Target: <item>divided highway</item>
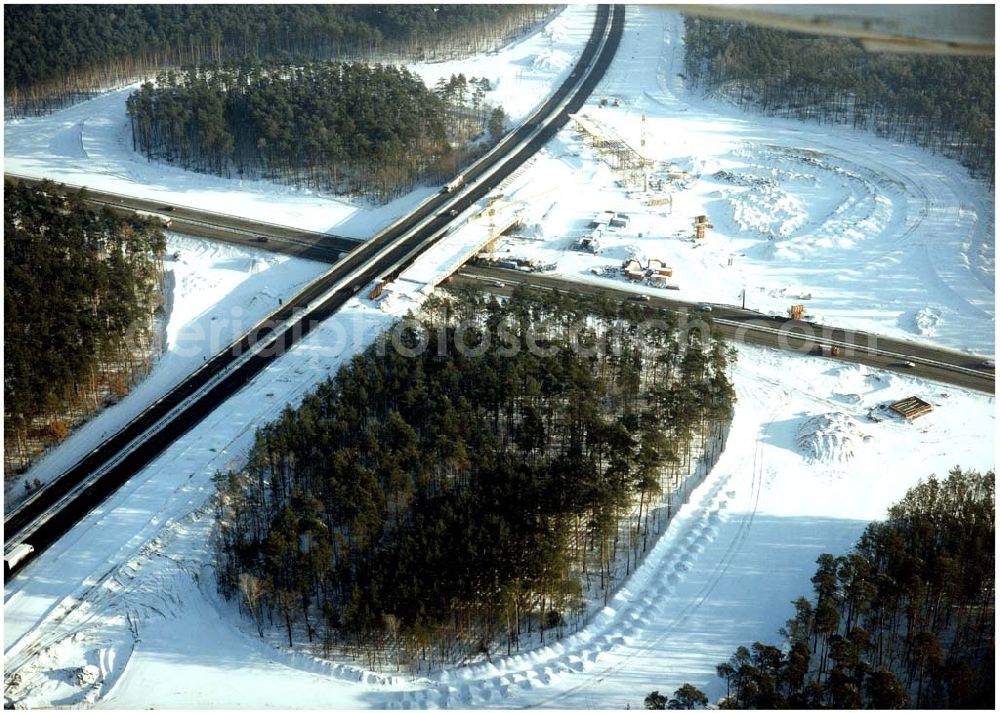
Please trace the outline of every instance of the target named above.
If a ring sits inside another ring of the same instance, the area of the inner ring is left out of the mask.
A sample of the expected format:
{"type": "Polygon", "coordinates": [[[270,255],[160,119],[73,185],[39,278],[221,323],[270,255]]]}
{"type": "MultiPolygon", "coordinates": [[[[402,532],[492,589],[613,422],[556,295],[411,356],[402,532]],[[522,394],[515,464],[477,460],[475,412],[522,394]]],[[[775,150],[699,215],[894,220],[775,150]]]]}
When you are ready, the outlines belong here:
{"type": "MultiPolygon", "coordinates": [[[[643,304],[695,316],[710,316],[720,336],[743,342],[807,353],[814,352],[819,344],[841,347],[840,359],[947,383],[992,394],[995,390],[995,372],[993,366],[985,366],[982,359],[955,351],[884,337],[869,333],[773,317],[727,305],[711,304],[711,312],[701,312],[698,307],[702,304],[655,296],[643,304]]],[[[607,285],[595,285],[538,273],[526,273],[504,269],[468,266],[454,276],[455,283],[468,283],[482,289],[500,294],[509,294],[515,284],[567,293],[612,296],[624,300],[637,298],[640,293],[607,285]]]]}
{"type": "Polygon", "coordinates": [[[527,122],[504,138],[497,147],[463,173],[464,187],[431,197],[410,214],[346,255],[317,280],[219,354],[54,481],[39,490],[4,518],[5,555],[21,544],[31,545],[35,552],[5,568],[5,578],[15,573],[171,444],[338,309],[361,288],[378,278],[397,275],[422,252],[442,238],[454,217],[487,194],[543,146],[568,120],[568,115],[579,110],[598,83],[616,52],[624,27],[624,7],[600,5],[594,29],[569,78],[527,122]]]}

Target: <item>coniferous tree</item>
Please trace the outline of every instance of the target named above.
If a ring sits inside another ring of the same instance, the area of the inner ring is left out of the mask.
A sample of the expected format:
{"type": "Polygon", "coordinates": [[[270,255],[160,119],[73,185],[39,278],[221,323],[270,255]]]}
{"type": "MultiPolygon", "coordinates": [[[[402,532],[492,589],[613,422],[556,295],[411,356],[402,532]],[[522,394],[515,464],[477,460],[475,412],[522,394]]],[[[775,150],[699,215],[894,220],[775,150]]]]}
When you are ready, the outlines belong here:
{"type": "Polygon", "coordinates": [[[43,113],[107,88],[123,86],[161,70],[189,65],[250,61],[286,61],[291,58],[379,61],[393,57],[405,62],[460,57],[494,49],[527,31],[553,10],[550,6],[532,5],[209,5],[117,5],[39,4],[5,6],[4,73],[6,115],[43,113]]]}
{"type": "Polygon", "coordinates": [[[992,58],[959,56],[865,52],[852,40],[802,34],[741,23],[685,16],[685,77],[690,84],[709,91],[724,91],[742,107],[754,107],[769,114],[847,124],[900,140],[915,143],[956,158],[992,184],[995,160],[995,70],[992,58]]]}
{"type": "MultiPolygon", "coordinates": [[[[584,595],[606,599],[667,524],[668,514],[654,499],[655,492],[672,492],[687,474],[685,460],[710,456],[705,445],[724,431],[732,412],[701,386],[730,364],[704,359],[698,375],[663,377],[653,343],[637,339],[616,343],[635,316],[632,305],[520,293],[503,304],[473,293],[428,301],[420,320],[399,327],[395,336],[416,356],[377,344],[277,420],[259,430],[245,470],[218,476],[219,588],[227,596],[236,597],[252,618],[271,611],[292,643],[315,641],[365,660],[368,665],[425,669],[496,649],[517,650],[527,633],[541,642],[560,636],[584,611],[584,595]],[[536,324],[578,324],[585,321],[605,347],[597,357],[573,350],[568,330],[538,334],[529,350],[528,334],[536,324]],[[682,416],[658,413],[656,388],[689,390],[690,411],[682,416]],[[245,575],[267,585],[251,605],[245,575]],[[634,364],[635,377],[620,381],[620,358],[634,364]],[[521,347],[512,353],[501,351],[504,333],[521,347]]],[[[713,350],[713,342],[683,342],[674,325],[659,346],[683,354],[693,349],[713,350]]],[[[673,318],[665,312],[656,316],[671,325],[673,318]]]]}
{"type": "Polygon", "coordinates": [[[459,75],[437,92],[429,91],[418,77],[404,68],[354,63],[298,62],[292,65],[243,61],[237,64],[190,67],[181,72],[165,71],[130,95],[126,104],[132,127],[133,146],[149,158],[176,162],[187,168],[228,176],[259,177],[336,192],[358,192],[383,201],[395,196],[422,179],[440,180],[451,176],[460,162],[471,154],[470,140],[486,132],[490,105],[483,101],[476,112],[469,106],[464,75],[459,75]]]}
{"type": "Polygon", "coordinates": [[[106,208],[96,212],[84,203],[85,195],[45,181],[36,186],[7,181],[4,187],[4,248],[5,355],[4,368],[5,474],[21,471],[47,446],[66,437],[71,429],[108,400],[120,399],[148,369],[157,349],[152,317],[162,303],[162,261],[164,241],[160,223],[132,216],[122,217],[106,208]]]}
{"type": "Polygon", "coordinates": [[[917,708],[993,708],[994,681],[994,570],[995,502],[993,473],[964,472],[955,468],[944,481],[933,477],[913,488],[889,510],[887,520],[870,524],[851,553],[845,556],[821,555],[813,579],[816,605],[803,598],[793,601],[797,612],[781,631],[791,645],[787,652],[756,642],[751,650],[741,646],[716,672],[727,683],[722,708],[862,708],[895,709],[911,705],[917,708]]]}

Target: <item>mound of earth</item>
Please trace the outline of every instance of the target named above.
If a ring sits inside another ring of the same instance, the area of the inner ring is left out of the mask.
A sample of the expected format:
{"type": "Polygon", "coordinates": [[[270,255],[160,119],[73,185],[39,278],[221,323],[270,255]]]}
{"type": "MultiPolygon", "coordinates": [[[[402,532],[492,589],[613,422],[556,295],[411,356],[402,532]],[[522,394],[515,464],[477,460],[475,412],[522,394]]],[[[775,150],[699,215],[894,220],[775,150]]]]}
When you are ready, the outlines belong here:
{"type": "Polygon", "coordinates": [[[804,457],[810,461],[832,465],[845,465],[853,459],[864,442],[870,438],[859,429],[854,419],[846,414],[838,412],[817,415],[806,419],[800,424],[797,434],[797,443],[804,457]]]}

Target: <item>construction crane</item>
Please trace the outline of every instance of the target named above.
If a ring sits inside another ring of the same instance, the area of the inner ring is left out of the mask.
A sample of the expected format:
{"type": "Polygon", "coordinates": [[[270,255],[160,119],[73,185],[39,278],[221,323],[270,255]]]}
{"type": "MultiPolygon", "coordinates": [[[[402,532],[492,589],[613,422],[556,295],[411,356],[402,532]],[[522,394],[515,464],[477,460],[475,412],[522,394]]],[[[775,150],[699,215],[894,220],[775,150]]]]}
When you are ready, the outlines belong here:
{"type": "MultiPolygon", "coordinates": [[[[645,112],[643,112],[641,116],[640,143],[640,147],[639,151],[640,157],[643,161],[646,159],[646,141],[648,122],[645,112]]],[[[648,177],[649,171],[647,167],[643,174],[643,191],[648,192],[648,177]]]]}
{"type": "Polygon", "coordinates": [[[641,116],[640,150],[640,154],[642,158],[646,158],[645,150],[648,124],[647,116],[644,111],[641,116]]]}

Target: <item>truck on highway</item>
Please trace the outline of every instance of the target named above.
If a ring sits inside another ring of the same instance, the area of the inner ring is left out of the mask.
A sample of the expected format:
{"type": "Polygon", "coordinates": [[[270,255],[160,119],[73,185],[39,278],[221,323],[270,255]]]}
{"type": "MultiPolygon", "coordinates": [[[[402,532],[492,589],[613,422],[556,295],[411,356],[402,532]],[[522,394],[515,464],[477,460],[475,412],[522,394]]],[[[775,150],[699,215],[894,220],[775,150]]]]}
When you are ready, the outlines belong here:
{"type": "Polygon", "coordinates": [[[817,344],[815,353],[821,356],[830,357],[835,357],[840,355],[840,347],[836,345],[817,344]]]}
{"type": "Polygon", "coordinates": [[[136,210],[135,214],[139,217],[149,220],[155,221],[161,224],[165,228],[169,228],[172,222],[171,218],[165,215],[148,211],[136,210]]]}
{"type": "Polygon", "coordinates": [[[34,547],[26,543],[19,543],[11,548],[10,552],[4,554],[4,568],[5,576],[9,574],[20,562],[29,556],[34,552],[34,547]]]}
{"type": "Polygon", "coordinates": [[[452,193],[456,190],[463,185],[464,181],[463,177],[459,176],[447,184],[443,187],[441,193],[452,193]]]}

